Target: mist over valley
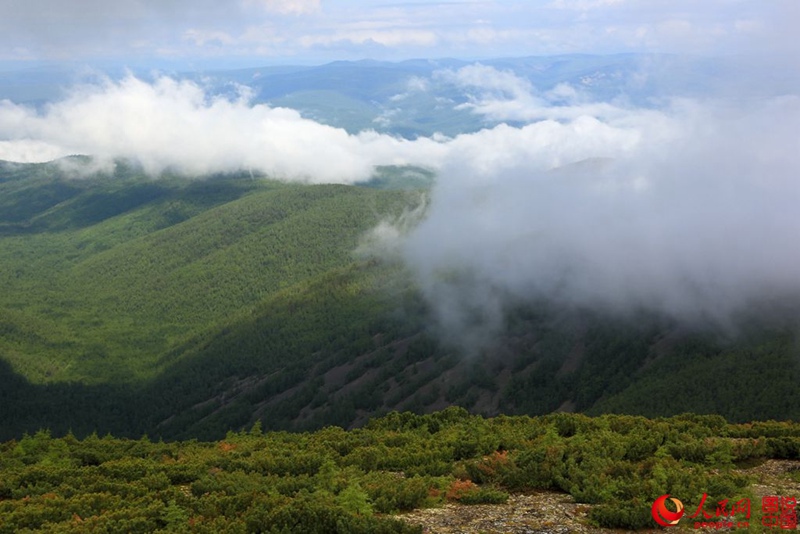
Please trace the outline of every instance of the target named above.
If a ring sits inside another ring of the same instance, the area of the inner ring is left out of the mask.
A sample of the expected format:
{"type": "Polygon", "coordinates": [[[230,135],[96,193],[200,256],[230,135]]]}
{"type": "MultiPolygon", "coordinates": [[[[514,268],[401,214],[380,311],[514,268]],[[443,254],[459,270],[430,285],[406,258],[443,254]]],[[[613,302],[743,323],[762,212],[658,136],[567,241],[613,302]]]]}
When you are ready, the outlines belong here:
{"type": "MultiPolygon", "coordinates": [[[[631,54],[620,56],[561,56],[479,61],[340,62],[327,65],[190,74],[102,75],[62,90],[44,103],[3,100],[0,107],[3,207],[5,379],[23,402],[4,405],[7,437],[46,424],[52,428],[103,429],[126,435],[209,436],[258,421],[268,428],[311,429],[329,423],[351,426],[391,409],[430,411],[457,404],[482,414],[620,410],[653,416],[691,411],[722,414],[732,419],[794,416],[798,291],[797,152],[800,100],[779,85],[757,91],[733,75],[735,59],[719,59],[720,68],[709,72],[710,59],[631,54]],[[690,375],[715,376],[720,365],[737,369],[699,396],[690,375]],[[774,374],[769,396],[751,373],[774,374]]],[[[5,73],[24,84],[23,74],[5,73]]]]}

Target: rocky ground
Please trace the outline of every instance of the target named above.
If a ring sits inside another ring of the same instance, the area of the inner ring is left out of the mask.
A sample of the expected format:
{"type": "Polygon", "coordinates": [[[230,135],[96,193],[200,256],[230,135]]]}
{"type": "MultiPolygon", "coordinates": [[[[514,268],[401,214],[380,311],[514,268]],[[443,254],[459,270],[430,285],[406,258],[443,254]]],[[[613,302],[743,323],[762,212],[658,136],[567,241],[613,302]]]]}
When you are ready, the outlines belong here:
{"type": "Polygon", "coordinates": [[[490,533],[517,534],[550,533],[555,534],[601,532],[602,530],[587,526],[586,516],[589,506],[575,503],[571,496],[562,493],[548,492],[539,492],[527,495],[512,495],[506,504],[498,505],[472,505],[448,504],[441,508],[416,510],[399,517],[411,523],[423,525],[425,534],[445,534],[490,533]]]}
{"type": "MultiPolygon", "coordinates": [[[[579,533],[620,533],[625,531],[597,528],[588,524],[587,516],[590,506],[576,503],[569,494],[552,492],[537,492],[532,494],[512,495],[505,505],[477,505],[469,506],[451,503],[439,508],[416,510],[396,517],[413,524],[422,525],[424,534],[556,534],[579,533]]],[[[790,473],[800,470],[800,461],[769,460],[759,465],[741,471],[755,478],[751,488],[754,495],[753,504],[754,511],[760,507],[762,497],[766,495],[794,496],[800,499],[800,483],[790,478],[790,473]]],[[[688,523],[670,531],[675,532],[699,532],[688,523]]],[[[666,529],[655,528],[638,532],[662,532],[666,529]]],[[[777,528],[776,532],[786,532],[777,528]]]]}

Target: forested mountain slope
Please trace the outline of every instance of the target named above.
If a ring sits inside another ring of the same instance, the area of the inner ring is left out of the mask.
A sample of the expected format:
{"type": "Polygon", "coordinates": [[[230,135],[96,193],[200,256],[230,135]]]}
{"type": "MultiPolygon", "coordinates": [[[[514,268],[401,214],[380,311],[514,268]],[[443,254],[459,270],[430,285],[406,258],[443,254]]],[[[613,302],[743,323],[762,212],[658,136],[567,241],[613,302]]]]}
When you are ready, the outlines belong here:
{"type": "Polygon", "coordinates": [[[425,412],[456,404],[482,414],[513,413],[542,414],[557,410],[612,411],[659,415],[685,412],[718,413],[733,420],[797,418],[800,414],[797,349],[791,316],[729,332],[692,330],[665,319],[642,314],[633,321],[585,311],[555,309],[546,303],[528,304],[508,313],[506,329],[487,346],[468,355],[441,340],[411,274],[397,259],[364,252],[364,238],[379,221],[392,220],[421,202],[426,185],[387,170],[368,186],[287,184],[245,174],[190,179],[179,175],[148,179],[135,166],[118,161],[114,172],[72,177],[88,161],[74,158],[57,164],[0,165],[0,437],[9,438],[46,426],[58,434],[71,430],[80,435],[109,431],[118,435],[217,438],[230,429],[249,428],[256,420],[271,429],[310,429],[330,425],[361,425],[369,416],[397,409],[425,412]]]}

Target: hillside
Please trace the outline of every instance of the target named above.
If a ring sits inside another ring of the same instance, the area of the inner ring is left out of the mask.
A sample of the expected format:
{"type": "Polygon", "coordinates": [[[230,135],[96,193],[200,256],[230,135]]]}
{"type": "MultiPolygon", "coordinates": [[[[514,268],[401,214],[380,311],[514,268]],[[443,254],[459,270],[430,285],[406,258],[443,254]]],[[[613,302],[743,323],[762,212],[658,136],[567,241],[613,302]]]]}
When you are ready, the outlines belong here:
{"type": "Polygon", "coordinates": [[[733,421],[800,418],[795,321],[792,314],[771,321],[746,316],[735,333],[694,330],[659,317],[642,314],[633,319],[529,303],[509,312],[506,329],[485,347],[468,354],[441,339],[411,275],[400,262],[360,247],[371,228],[420,203],[429,176],[383,168],[372,182],[359,186],[287,184],[248,174],[190,178],[174,175],[148,179],[133,165],[120,161],[112,174],[70,177],[87,160],[73,159],[63,163],[0,166],[0,381],[0,437],[8,439],[43,428],[80,435],[111,432],[118,436],[219,439],[226,431],[251,427],[257,420],[267,429],[314,429],[333,424],[345,427],[363,424],[371,416],[398,409],[424,413],[456,404],[480,414],[544,414],[559,410],[593,413],[620,412],[657,416],[688,412],[720,414],[733,421]]]}

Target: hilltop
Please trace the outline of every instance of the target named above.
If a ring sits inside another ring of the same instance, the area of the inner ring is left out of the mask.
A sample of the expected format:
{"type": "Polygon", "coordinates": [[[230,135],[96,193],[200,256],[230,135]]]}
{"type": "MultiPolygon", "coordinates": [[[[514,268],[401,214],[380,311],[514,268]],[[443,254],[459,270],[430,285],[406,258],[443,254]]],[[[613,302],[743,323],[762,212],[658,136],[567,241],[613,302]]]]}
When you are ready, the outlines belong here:
{"type": "Polygon", "coordinates": [[[657,498],[668,493],[682,500],[687,510],[677,531],[689,531],[704,501],[709,523],[725,521],[747,522],[757,529],[768,518],[761,505],[763,495],[794,496],[799,488],[800,429],[797,424],[768,422],[732,425],[718,417],[689,415],[657,420],[618,415],[591,418],[574,413],[536,417],[473,417],[458,407],[423,416],[396,412],[369,422],[365,428],[350,431],[329,427],[313,433],[263,432],[259,425],[214,442],[159,442],[91,436],[79,441],[72,433],[58,439],[43,431],[0,445],[0,532],[33,531],[81,532],[90,529],[133,532],[172,531],[215,532],[421,532],[423,524],[431,532],[525,532],[536,531],[607,532],[609,528],[642,529],[656,526],[650,509],[657,498]]]}

